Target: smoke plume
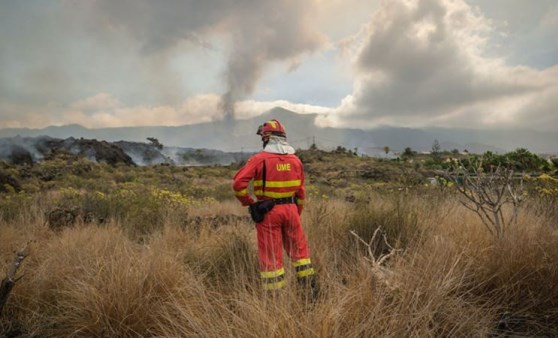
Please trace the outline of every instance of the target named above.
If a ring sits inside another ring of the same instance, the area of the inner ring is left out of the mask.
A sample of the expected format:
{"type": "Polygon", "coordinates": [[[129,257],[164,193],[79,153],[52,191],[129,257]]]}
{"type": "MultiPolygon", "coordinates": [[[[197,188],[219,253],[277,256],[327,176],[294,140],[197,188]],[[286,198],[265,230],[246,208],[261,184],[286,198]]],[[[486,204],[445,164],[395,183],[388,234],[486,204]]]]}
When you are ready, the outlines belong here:
{"type": "Polygon", "coordinates": [[[211,39],[225,39],[229,44],[224,75],[224,92],[222,98],[222,109],[226,118],[234,118],[234,103],[251,94],[268,65],[274,62],[294,62],[300,57],[317,49],[325,42],[325,38],[313,28],[308,18],[315,5],[314,1],[280,0],[240,1],[212,0],[201,1],[191,0],[167,0],[164,7],[158,2],[145,0],[135,1],[130,0],[116,1],[102,0],[95,3],[93,12],[100,18],[106,20],[107,27],[125,32],[140,42],[141,50],[148,54],[170,52],[177,44],[186,43],[193,48],[212,48],[211,39]]]}

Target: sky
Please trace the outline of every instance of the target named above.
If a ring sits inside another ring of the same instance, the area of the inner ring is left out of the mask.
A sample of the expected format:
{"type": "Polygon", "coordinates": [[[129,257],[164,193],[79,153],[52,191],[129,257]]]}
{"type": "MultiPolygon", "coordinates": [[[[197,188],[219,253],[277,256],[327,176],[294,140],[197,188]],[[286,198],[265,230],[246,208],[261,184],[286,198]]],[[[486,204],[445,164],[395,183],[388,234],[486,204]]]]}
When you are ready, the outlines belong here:
{"type": "Polygon", "coordinates": [[[160,125],[175,126],[228,119],[243,119],[260,115],[277,106],[301,113],[316,113],[318,126],[364,128],[384,126],[421,128],[430,127],[487,129],[525,129],[552,131],[558,126],[558,0],[236,0],[90,0],[0,0],[0,128],[41,128],[53,125],[79,124],[89,128],[160,125]]]}

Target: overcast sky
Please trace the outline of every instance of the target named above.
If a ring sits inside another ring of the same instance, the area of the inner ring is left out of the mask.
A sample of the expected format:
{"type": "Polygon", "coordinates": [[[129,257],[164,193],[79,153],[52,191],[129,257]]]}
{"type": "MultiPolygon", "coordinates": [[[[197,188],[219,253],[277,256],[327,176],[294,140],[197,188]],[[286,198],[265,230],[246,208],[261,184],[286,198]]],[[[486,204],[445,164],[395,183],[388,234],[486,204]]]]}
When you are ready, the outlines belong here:
{"type": "Polygon", "coordinates": [[[525,128],[552,131],[558,126],[558,0],[258,0],[90,0],[0,0],[0,128],[25,127],[34,128],[75,123],[92,128],[101,127],[190,124],[222,119],[254,117],[277,105],[302,113],[319,113],[318,124],[324,126],[371,128],[377,126],[488,128],[525,128]]]}

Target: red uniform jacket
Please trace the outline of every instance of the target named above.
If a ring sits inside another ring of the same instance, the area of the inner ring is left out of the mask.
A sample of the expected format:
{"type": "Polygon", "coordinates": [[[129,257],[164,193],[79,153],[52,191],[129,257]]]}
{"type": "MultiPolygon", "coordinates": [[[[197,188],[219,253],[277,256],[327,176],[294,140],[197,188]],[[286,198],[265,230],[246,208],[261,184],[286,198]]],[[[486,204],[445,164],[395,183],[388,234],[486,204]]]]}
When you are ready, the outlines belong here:
{"type": "Polygon", "coordinates": [[[245,166],[238,171],[233,180],[233,188],[235,195],[245,207],[255,202],[249,193],[249,183],[253,179],[253,191],[258,200],[274,198],[281,198],[296,197],[299,215],[302,212],[305,195],[303,166],[299,158],[293,154],[278,154],[262,151],[249,159],[245,166]],[[263,172],[264,166],[266,171],[265,178],[265,188],[263,179],[264,177],[263,172]]]}

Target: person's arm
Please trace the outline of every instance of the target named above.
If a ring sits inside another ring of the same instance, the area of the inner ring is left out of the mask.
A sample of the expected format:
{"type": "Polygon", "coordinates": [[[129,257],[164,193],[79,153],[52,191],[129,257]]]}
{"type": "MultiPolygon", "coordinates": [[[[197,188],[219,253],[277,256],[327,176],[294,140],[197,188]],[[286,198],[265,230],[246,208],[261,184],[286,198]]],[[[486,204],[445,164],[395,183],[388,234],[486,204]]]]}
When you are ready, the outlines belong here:
{"type": "Polygon", "coordinates": [[[248,188],[250,181],[254,178],[257,168],[258,161],[250,158],[244,167],[239,170],[236,174],[233,179],[232,187],[236,197],[241,203],[244,206],[248,206],[255,202],[248,192],[248,188]]]}

